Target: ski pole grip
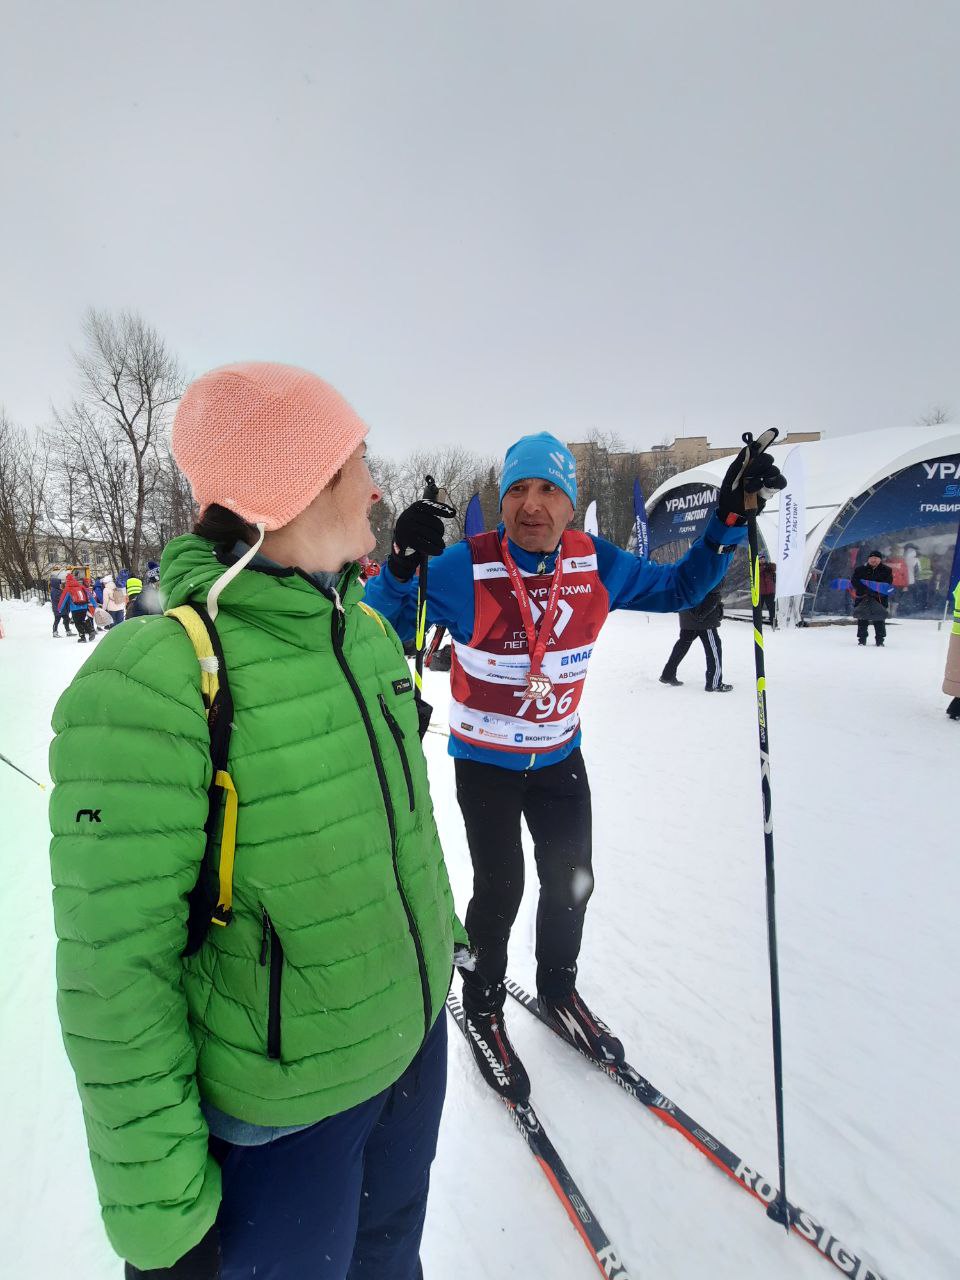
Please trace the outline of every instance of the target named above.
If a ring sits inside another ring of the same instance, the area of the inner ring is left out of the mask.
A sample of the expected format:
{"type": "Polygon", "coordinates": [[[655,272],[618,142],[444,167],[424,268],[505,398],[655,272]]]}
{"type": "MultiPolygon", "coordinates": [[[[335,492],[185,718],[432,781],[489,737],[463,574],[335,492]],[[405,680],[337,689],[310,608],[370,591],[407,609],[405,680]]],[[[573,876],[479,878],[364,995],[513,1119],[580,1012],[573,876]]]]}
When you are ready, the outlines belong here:
{"type": "Polygon", "coordinates": [[[744,512],[756,512],[758,508],[757,494],[753,492],[748,492],[744,491],[744,512]]]}

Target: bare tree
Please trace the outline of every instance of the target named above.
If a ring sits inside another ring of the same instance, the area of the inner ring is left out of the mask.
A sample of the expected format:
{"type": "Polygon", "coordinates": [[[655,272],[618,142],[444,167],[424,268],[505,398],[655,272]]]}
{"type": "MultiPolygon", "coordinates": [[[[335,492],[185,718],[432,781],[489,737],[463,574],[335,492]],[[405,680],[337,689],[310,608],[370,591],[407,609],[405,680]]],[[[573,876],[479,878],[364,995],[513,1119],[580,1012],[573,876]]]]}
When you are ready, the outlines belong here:
{"type": "Polygon", "coordinates": [[[44,536],[44,506],[49,467],[47,451],[38,437],[29,437],[23,429],[13,425],[0,408],[0,575],[14,594],[20,594],[25,588],[40,584],[46,568],[46,540],[44,536]]]}
{"type": "Polygon", "coordinates": [[[919,417],[916,425],[932,426],[946,423],[950,423],[954,420],[954,416],[952,412],[948,407],[941,405],[934,405],[924,414],[919,417]]]}
{"type": "Polygon", "coordinates": [[[47,528],[60,545],[65,559],[70,563],[80,563],[82,551],[88,540],[89,505],[86,496],[86,487],[81,462],[74,450],[65,448],[63,439],[55,428],[48,428],[41,437],[50,465],[45,497],[45,516],[47,528]]]}
{"type": "Polygon", "coordinates": [[[197,510],[188,481],[176,465],[168,438],[165,434],[157,443],[144,514],[144,553],[158,559],[163,547],[170,539],[189,532],[196,520],[197,510]]]}
{"type": "Polygon", "coordinates": [[[474,492],[482,492],[491,475],[499,475],[499,464],[481,457],[462,447],[453,445],[431,451],[419,450],[398,461],[382,457],[369,459],[371,472],[382,494],[382,500],[370,515],[377,537],[377,556],[383,558],[389,554],[393,525],[400,512],[423,495],[425,476],[430,475],[456,510],[457,516],[448,522],[448,543],[462,538],[467,504],[474,492]]]}
{"type": "Polygon", "coordinates": [[[621,546],[626,546],[633,529],[632,484],[636,469],[636,454],[625,451],[622,439],[617,433],[592,430],[589,434],[578,467],[578,498],[574,522],[578,526],[582,526],[587,507],[593,501],[597,502],[601,536],[621,546]]]}
{"type": "Polygon", "coordinates": [[[177,362],[159,334],[134,313],[124,311],[117,316],[91,309],[83,319],[84,350],[74,355],[81,380],[81,397],[57,421],[64,447],[72,465],[76,465],[83,479],[77,514],[86,514],[91,525],[108,545],[113,559],[120,565],[138,566],[147,548],[145,534],[148,504],[152,503],[157,486],[168,473],[162,454],[171,407],[182,394],[184,379],[177,362]]]}
{"type": "Polygon", "coordinates": [[[670,449],[673,442],[669,435],[665,435],[659,447],[654,447],[655,456],[649,470],[649,489],[644,491],[650,493],[681,470],[681,464],[670,454],[670,449]]]}

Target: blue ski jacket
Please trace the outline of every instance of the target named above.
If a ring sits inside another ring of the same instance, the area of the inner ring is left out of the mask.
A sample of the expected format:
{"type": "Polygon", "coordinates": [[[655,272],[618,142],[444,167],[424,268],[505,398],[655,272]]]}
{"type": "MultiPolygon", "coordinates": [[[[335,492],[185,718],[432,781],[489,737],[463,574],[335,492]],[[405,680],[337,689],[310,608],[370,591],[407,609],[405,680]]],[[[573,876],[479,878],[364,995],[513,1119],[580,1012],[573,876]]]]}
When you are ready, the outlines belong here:
{"type": "MultiPolygon", "coordinates": [[[[662,565],[636,556],[599,537],[594,537],[599,577],[609,596],[609,608],[664,613],[681,611],[697,604],[724,579],[736,547],[747,540],[746,526],[726,527],[714,513],[701,536],[678,562],[662,565]]],[[[464,539],[429,561],[427,624],[444,626],[458,644],[468,644],[473,634],[475,613],[472,557],[468,542],[464,539]]],[[[385,563],[379,576],[366,583],[365,601],[387,619],[405,642],[414,638],[416,621],[417,579],[401,583],[385,563]]],[[[530,756],[505,753],[464,742],[450,735],[448,750],[450,755],[517,770],[528,768],[530,756]]],[[[523,550],[508,539],[508,549],[522,572],[552,572],[557,552],[545,556],[523,550]]],[[[581,744],[581,731],[554,751],[538,754],[531,768],[542,768],[561,761],[581,744]]],[[[502,538],[503,524],[497,528],[502,538]]]]}

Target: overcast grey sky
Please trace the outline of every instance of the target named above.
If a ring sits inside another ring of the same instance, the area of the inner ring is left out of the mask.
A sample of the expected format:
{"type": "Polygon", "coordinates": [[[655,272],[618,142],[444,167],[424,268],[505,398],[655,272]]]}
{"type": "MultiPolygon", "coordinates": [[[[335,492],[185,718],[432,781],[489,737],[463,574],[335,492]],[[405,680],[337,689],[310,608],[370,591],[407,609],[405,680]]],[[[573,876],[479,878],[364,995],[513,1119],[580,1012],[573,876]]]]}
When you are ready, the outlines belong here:
{"type": "Polygon", "coordinates": [[[72,393],[71,349],[85,307],[135,308],[163,333],[190,373],[243,357],[307,365],[335,383],[372,425],[374,451],[395,453],[443,439],[497,451],[523,431],[546,429],[577,439],[595,426],[643,447],[684,430],[725,444],[767,424],[840,433],[911,422],[934,402],[960,412],[960,143],[960,5],[954,0],[608,0],[459,0],[237,3],[6,0],[2,44],[0,400],[20,423],[40,422],[72,393]]]}

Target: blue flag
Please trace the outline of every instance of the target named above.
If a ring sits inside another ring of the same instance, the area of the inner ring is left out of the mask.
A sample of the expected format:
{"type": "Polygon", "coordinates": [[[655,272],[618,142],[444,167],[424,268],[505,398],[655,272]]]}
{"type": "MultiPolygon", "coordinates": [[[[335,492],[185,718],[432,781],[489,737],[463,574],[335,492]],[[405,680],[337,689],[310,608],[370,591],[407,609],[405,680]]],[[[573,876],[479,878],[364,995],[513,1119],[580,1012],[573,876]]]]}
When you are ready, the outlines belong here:
{"type": "MultiPolygon", "coordinates": [[[[895,589],[892,584],[864,579],[862,585],[878,594],[886,596],[892,594],[895,589]]],[[[832,590],[852,590],[854,586],[850,578],[838,578],[830,581],[829,585],[832,590]]]]}
{"type": "Polygon", "coordinates": [[[633,489],[636,543],[635,553],[638,558],[643,558],[647,556],[649,551],[649,531],[644,499],[639,480],[635,477],[633,489]]]}
{"type": "Polygon", "coordinates": [[[484,531],[484,519],[478,494],[474,494],[467,506],[464,525],[465,537],[469,538],[484,531]]]}

